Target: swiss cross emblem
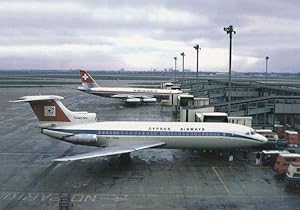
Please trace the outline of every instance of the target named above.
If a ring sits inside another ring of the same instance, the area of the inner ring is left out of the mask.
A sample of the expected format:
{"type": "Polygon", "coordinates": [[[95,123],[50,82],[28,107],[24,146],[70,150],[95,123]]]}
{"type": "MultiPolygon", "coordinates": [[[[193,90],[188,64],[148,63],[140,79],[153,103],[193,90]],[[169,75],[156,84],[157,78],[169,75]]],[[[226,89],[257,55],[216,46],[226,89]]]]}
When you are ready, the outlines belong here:
{"type": "Polygon", "coordinates": [[[85,74],[81,77],[85,80],[87,80],[89,78],[87,74],[85,74]]]}

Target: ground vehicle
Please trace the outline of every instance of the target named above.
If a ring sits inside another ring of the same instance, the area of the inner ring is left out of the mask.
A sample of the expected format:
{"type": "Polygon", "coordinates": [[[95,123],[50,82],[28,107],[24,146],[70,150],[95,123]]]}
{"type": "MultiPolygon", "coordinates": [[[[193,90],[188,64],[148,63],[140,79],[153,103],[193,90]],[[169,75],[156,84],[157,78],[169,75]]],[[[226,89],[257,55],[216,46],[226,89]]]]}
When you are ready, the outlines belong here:
{"type": "Polygon", "coordinates": [[[283,174],[288,172],[288,167],[292,162],[299,163],[300,163],[300,154],[297,154],[292,153],[288,154],[279,154],[277,158],[274,166],[274,170],[279,174],[283,174]]]}

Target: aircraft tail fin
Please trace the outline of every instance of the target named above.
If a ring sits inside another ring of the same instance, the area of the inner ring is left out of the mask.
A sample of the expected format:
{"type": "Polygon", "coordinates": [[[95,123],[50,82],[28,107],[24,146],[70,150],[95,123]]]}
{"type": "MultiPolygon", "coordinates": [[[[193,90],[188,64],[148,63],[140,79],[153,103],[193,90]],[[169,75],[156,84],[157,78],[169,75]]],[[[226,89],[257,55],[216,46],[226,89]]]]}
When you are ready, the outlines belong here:
{"type": "Polygon", "coordinates": [[[99,86],[90,74],[85,70],[81,69],[80,71],[80,75],[82,83],[82,87],[86,89],[92,88],[93,87],[97,87],[99,86]]]}
{"type": "Polygon", "coordinates": [[[80,112],[73,112],[68,109],[62,104],[60,100],[64,99],[63,97],[54,95],[40,95],[36,96],[24,96],[14,101],[9,102],[28,102],[31,106],[31,107],[39,121],[39,127],[45,128],[48,127],[52,127],[61,125],[65,125],[78,123],[95,122],[96,120],[96,113],[80,112]]]}

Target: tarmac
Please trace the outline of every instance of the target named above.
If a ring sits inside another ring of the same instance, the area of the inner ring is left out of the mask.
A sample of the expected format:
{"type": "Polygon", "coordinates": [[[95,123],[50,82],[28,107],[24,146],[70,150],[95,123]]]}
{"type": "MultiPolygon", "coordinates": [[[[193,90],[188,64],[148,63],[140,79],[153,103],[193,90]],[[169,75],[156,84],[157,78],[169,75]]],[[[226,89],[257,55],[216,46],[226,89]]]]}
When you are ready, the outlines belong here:
{"type": "Polygon", "coordinates": [[[66,98],[62,101],[70,110],[96,112],[99,120],[126,120],[161,121],[175,121],[171,107],[162,107],[158,104],[132,107],[124,106],[119,100],[90,95],[77,91],[75,85],[66,85],[62,87],[49,87],[41,89],[37,87],[24,88],[0,88],[0,127],[0,209],[59,209],[59,193],[68,193],[70,197],[71,209],[300,209],[300,190],[296,188],[289,189],[282,179],[269,167],[256,166],[253,159],[253,155],[249,154],[250,159],[244,160],[236,157],[232,163],[226,158],[197,151],[185,150],[150,149],[131,153],[131,161],[124,161],[117,156],[62,163],[50,161],[59,157],[91,151],[98,148],[73,145],[42,135],[37,127],[37,120],[28,104],[12,104],[7,102],[24,95],[45,94],[55,94],[66,98]]]}

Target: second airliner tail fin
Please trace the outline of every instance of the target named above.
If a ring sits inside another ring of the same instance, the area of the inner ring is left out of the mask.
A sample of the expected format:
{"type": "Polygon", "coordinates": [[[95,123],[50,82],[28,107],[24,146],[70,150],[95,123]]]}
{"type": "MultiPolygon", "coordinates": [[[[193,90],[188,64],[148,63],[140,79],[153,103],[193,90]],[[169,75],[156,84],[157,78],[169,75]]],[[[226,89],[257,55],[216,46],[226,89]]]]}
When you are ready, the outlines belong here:
{"type": "Polygon", "coordinates": [[[94,87],[98,87],[99,86],[90,74],[85,70],[81,69],[80,71],[80,75],[82,83],[82,87],[86,88],[87,89],[94,87]]]}

